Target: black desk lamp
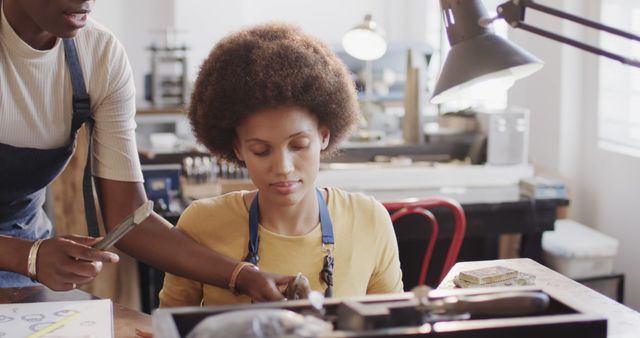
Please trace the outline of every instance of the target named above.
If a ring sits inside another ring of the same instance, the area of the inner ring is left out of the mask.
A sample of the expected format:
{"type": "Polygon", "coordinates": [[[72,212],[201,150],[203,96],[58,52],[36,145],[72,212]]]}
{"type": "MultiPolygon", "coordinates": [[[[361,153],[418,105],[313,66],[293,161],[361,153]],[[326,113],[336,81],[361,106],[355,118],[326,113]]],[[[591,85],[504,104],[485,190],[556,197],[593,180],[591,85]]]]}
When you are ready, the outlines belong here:
{"type": "Polygon", "coordinates": [[[631,66],[640,67],[640,61],[622,56],[530,25],[524,22],[526,8],[532,9],[602,31],[633,40],[640,41],[640,36],[630,33],[539,4],[532,0],[511,0],[502,4],[497,7],[497,17],[489,18],[481,0],[440,0],[442,11],[449,41],[452,47],[446,59],[431,100],[434,103],[441,103],[465,96],[474,96],[473,92],[479,90],[486,86],[499,84],[505,89],[511,86],[515,80],[528,76],[540,69],[543,63],[539,59],[517,46],[491,32],[488,26],[494,20],[503,19],[512,27],[522,29],[560,42],[565,43],[595,54],[610,58],[631,66]]]}

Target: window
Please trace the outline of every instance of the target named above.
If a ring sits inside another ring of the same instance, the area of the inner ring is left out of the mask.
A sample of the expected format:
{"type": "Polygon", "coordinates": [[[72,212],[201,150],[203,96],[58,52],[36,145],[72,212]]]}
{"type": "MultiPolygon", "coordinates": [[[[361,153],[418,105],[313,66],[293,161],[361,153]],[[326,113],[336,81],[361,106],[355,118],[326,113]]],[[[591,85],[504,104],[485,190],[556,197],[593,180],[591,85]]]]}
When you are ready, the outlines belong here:
{"type": "MultiPolygon", "coordinates": [[[[607,150],[632,156],[640,157],[640,68],[628,66],[606,58],[600,58],[599,69],[598,143],[599,147],[607,150]]],[[[635,34],[640,34],[640,2],[636,0],[601,0],[601,22],[635,34]]],[[[618,37],[605,33],[600,33],[600,45],[606,50],[629,57],[636,58],[640,57],[640,43],[627,39],[618,37]]]]}

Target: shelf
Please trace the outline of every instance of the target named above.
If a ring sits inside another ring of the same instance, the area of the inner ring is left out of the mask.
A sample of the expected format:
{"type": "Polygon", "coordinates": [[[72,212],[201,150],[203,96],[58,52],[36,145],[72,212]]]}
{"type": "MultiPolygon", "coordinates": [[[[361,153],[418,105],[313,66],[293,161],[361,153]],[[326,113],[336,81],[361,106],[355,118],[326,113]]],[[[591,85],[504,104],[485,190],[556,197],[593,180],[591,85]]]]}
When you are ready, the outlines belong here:
{"type": "Polygon", "coordinates": [[[138,104],[138,107],[136,111],[136,115],[154,115],[177,114],[185,114],[185,106],[174,106],[160,107],[152,106],[145,104],[138,104]]]}

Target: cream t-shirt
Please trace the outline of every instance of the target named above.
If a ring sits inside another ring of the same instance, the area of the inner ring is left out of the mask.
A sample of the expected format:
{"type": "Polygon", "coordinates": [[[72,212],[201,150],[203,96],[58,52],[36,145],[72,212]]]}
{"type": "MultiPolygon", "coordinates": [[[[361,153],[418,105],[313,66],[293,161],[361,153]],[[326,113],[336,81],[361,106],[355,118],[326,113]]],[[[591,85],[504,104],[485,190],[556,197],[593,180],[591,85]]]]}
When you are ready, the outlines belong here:
{"type": "MultiPolygon", "coordinates": [[[[72,88],[62,42],[59,38],[52,50],[34,50],[20,38],[9,24],[0,0],[0,87],[0,142],[14,146],[42,149],[52,149],[69,143],[72,115],[72,88]]],[[[124,49],[110,31],[89,18],[86,26],[80,30],[75,39],[77,50],[87,89],[91,99],[91,107],[95,125],[93,136],[93,175],[105,178],[124,181],[143,181],[135,140],[135,90],[131,71],[124,49]]]]}
{"type": "MultiPolygon", "coordinates": [[[[387,210],[373,198],[362,194],[346,192],[336,188],[327,188],[328,194],[327,203],[333,226],[335,244],[334,253],[334,297],[361,296],[367,294],[403,292],[403,287],[396,238],[387,210]]],[[[233,259],[242,260],[246,255],[249,236],[248,223],[249,215],[242,196],[247,191],[229,193],[222,196],[196,201],[182,214],[177,227],[201,244],[233,259]]],[[[320,223],[310,233],[300,236],[287,236],[278,234],[259,226],[260,244],[258,254],[260,258],[258,265],[262,271],[290,275],[301,272],[308,278],[312,289],[324,292],[326,285],[319,279],[325,254],[322,250],[322,237],[320,223]]],[[[235,295],[227,289],[201,283],[166,273],[159,306],[165,307],[245,303],[250,301],[248,297],[235,295]]],[[[202,269],[215,269],[214,265],[202,269]]]]}

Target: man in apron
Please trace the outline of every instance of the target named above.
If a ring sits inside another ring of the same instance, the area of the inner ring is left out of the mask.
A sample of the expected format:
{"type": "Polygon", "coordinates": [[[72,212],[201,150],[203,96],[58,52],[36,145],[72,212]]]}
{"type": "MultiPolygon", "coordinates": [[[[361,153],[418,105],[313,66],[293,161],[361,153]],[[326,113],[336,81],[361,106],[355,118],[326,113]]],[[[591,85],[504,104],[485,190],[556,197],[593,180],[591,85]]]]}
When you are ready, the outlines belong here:
{"type": "MultiPolygon", "coordinates": [[[[91,281],[100,270],[103,262],[117,262],[117,255],[92,249],[95,238],[78,236],[53,237],[51,224],[42,208],[46,186],[63,170],[74,150],[77,131],[84,122],[90,122],[90,157],[89,176],[93,174],[106,227],[111,228],[146,201],[135,141],[135,93],[131,71],[123,48],[108,30],[88,18],[94,2],[77,0],[0,0],[0,287],[28,286],[39,282],[55,290],[68,290],[91,281]]],[[[155,213],[121,240],[116,247],[157,268],[209,284],[226,287],[238,262],[224,257],[201,246],[185,235],[172,229],[171,225],[155,213]]],[[[244,269],[235,279],[236,289],[257,301],[283,299],[277,288],[285,285],[294,277],[270,275],[251,269],[244,269]]],[[[88,203],[88,224],[96,216],[88,203]]],[[[97,237],[97,227],[88,232],[97,237]]],[[[90,188],[89,180],[85,180],[85,188],[90,188]]]]}

